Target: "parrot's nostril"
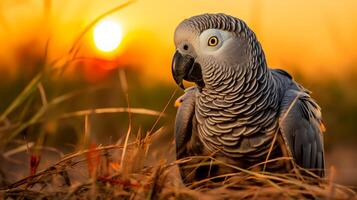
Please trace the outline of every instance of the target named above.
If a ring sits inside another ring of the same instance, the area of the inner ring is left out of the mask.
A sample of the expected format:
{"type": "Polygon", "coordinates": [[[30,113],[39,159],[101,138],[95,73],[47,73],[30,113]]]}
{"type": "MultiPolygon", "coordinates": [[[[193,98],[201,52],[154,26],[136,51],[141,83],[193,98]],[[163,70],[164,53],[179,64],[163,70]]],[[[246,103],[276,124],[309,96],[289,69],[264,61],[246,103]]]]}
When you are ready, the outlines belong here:
{"type": "Polygon", "coordinates": [[[187,44],[186,43],[183,47],[183,49],[187,51],[189,48],[187,44]]]}

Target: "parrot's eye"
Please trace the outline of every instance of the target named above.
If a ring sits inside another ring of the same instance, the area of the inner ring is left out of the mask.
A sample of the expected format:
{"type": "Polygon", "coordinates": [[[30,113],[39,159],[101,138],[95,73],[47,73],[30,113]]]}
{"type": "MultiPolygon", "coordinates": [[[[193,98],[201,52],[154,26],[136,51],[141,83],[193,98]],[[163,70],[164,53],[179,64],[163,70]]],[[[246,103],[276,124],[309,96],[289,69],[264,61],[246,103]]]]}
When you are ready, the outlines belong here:
{"type": "Polygon", "coordinates": [[[208,46],[213,46],[211,47],[218,45],[219,40],[218,39],[216,36],[213,36],[209,38],[208,41],[208,46]]]}

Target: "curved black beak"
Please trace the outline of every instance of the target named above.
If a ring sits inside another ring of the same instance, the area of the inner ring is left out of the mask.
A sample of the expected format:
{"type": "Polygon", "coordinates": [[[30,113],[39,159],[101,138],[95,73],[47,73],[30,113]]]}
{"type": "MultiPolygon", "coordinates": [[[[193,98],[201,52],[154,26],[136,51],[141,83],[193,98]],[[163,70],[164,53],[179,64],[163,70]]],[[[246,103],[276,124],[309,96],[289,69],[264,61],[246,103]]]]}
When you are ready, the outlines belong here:
{"type": "Polygon", "coordinates": [[[176,51],[173,58],[172,65],[172,74],[175,81],[182,89],[186,89],[185,88],[183,84],[183,80],[194,82],[200,87],[204,87],[204,83],[202,77],[202,72],[200,64],[196,63],[194,57],[193,57],[189,55],[182,55],[180,52],[176,51]]]}

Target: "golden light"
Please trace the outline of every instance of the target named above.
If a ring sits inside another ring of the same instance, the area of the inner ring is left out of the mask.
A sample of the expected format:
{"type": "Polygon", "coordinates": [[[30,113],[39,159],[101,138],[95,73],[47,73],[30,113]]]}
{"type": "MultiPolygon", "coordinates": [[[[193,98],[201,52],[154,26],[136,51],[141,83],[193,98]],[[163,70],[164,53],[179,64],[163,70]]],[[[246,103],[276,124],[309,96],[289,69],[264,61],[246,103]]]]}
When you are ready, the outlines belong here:
{"type": "Polygon", "coordinates": [[[104,52],[110,52],[114,51],[118,47],[122,40],[123,36],[122,28],[121,27],[119,23],[111,20],[104,20],[100,22],[94,27],[94,29],[93,34],[95,46],[100,50],[104,52]]]}

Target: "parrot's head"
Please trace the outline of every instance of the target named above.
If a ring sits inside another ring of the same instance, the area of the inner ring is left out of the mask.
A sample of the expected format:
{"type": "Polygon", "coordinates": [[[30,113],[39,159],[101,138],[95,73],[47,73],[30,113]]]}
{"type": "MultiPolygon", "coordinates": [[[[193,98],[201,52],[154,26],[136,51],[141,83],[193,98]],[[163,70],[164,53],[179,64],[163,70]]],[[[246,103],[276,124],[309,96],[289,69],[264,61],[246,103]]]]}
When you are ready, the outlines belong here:
{"type": "Polygon", "coordinates": [[[202,14],[185,20],[179,24],[175,31],[174,40],[176,48],[172,63],[172,72],[175,82],[184,89],[183,80],[196,83],[201,88],[216,85],[214,76],[227,76],[223,73],[229,72],[230,75],[234,71],[243,72],[248,70],[254,66],[255,62],[261,62],[265,59],[259,43],[256,39],[255,35],[243,21],[231,16],[223,14],[202,14]]]}

